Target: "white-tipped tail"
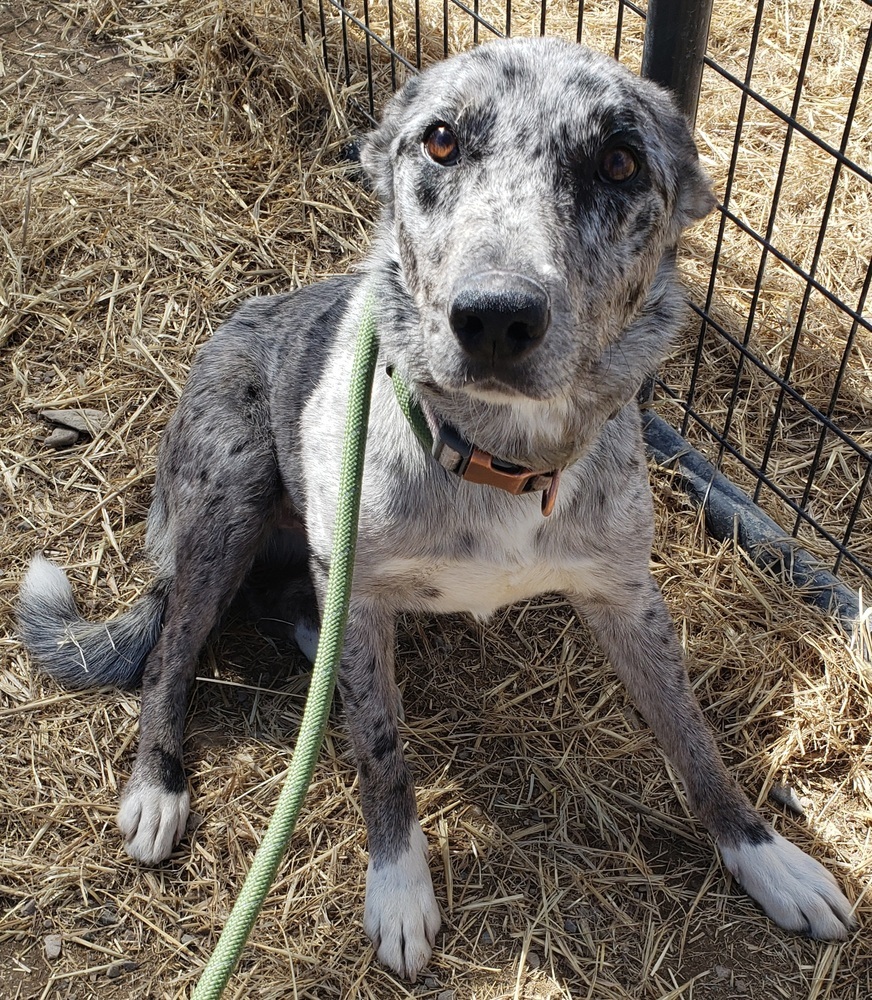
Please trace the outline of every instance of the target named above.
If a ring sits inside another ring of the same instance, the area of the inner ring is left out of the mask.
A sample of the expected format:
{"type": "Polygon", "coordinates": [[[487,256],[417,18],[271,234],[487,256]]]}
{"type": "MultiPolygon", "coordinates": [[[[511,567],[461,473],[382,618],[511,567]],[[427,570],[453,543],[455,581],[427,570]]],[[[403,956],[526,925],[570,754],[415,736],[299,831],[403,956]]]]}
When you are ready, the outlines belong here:
{"type": "Polygon", "coordinates": [[[71,587],[64,571],[44,557],[40,552],[33,557],[20,588],[20,601],[40,601],[60,609],[64,608],[69,616],[77,617],[75,602],[71,587]]]}
{"type": "Polygon", "coordinates": [[[122,687],[134,687],[141,678],[146,657],[158,638],[170,581],[162,578],[126,613],[105,623],[91,623],[80,617],[69,582],[63,570],[38,553],[33,559],[20,588],[17,614],[20,637],[39,668],[70,688],[86,688],[110,684],[122,687]]]}

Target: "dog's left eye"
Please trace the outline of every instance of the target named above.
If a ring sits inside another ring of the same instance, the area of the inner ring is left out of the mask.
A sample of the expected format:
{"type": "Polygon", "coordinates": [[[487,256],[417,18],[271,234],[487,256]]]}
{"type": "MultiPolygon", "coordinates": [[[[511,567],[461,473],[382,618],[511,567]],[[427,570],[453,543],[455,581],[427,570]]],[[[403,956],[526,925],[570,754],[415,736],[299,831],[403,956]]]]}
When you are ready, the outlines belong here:
{"type": "Polygon", "coordinates": [[[639,162],[635,155],[628,147],[616,146],[605,151],[600,159],[599,168],[600,175],[603,179],[612,183],[622,183],[632,179],[639,171],[639,162]]]}
{"type": "Polygon", "coordinates": [[[448,125],[440,123],[430,127],[423,137],[423,147],[427,155],[435,162],[441,165],[452,165],[458,161],[460,149],[457,135],[448,125]]]}

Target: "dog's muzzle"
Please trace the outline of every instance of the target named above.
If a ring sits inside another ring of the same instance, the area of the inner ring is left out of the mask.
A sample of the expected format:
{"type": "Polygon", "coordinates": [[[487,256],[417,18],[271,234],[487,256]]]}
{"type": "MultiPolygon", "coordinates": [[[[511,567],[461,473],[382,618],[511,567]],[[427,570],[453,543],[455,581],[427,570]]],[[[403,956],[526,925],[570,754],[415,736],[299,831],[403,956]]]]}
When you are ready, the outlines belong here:
{"type": "Polygon", "coordinates": [[[465,353],[472,360],[497,369],[508,367],[528,354],[542,341],[550,323],[550,301],[546,290],[535,281],[521,274],[499,271],[485,271],[465,277],[453,287],[448,319],[452,330],[465,353]]]}

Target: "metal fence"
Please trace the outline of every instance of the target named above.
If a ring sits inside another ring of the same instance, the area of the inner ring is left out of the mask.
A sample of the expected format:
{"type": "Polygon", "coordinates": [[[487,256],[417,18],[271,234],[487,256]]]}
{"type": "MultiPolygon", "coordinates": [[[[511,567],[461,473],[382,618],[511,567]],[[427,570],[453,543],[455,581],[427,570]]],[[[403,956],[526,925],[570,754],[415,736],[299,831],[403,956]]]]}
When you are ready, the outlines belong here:
{"type": "Polygon", "coordinates": [[[706,30],[710,5],[703,0],[673,0],[665,22],[681,29],[653,47],[644,22],[655,13],[655,0],[640,5],[626,0],[404,0],[297,0],[303,37],[320,42],[327,71],[352,88],[364,117],[373,118],[390,91],[427,63],[496,35],[559,34],[596,47],[665,82],[685,81],[681,98],[691,118],[701,75],[703,87],[696,121],[701,154],[714,173],[720,198],[719,211],[702,233],[690,235],[690,294],[696,323],[655,379],[652,406],[778,524],[852,586],[868,585],[872,577],[872,324],[866,311],[872,270],[872,116],[864,87],[872,37],[872,7],[869,0],[803,4],[782,0],[716,5],[707,54],[689,63],[677,59],[676,36],[706,30]]]}

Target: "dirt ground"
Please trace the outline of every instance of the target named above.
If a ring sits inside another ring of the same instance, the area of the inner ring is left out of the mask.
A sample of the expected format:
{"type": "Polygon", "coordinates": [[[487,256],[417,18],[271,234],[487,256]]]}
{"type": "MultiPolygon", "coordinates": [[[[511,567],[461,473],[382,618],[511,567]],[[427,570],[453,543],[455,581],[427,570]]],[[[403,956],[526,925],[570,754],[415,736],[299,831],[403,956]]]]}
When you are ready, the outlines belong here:
{"type": "MultiPolygon", "coordinates": [[[[150,577],[141,553],[156,447],[196,349],[241,299],[348,270],[365,250],[374,205],[341,150],[365,125],[366,88],[324,68],[311,4],[307,44],[279,0],[27,3],[15,0],[0,11],[0,367],[2,379],[0,618],[0,1000],[188,997],[239,889],[283,778],[305,697],[306,667],[299,654],[239,623],[212,643],[204,656],[188,726],[187,755],[195,813],[184,841],[163,866],[143,867],[126,858],[113,823],[118,792],[129,772],[137,731],[137,696],[107,690],[72,695],[33,673],[14,635],[12,611],[17,584],[33,550],[44,549],[67,568],[84,613],[103,618],[134,601],[150,577]],[[105,413],[106,425],[57,451],[44,445],[51,428],[39,412],[83,406],[105,413]]],[[[862,930],[843,946],[810,942],[780,931],[734,886],[687,807],[676,778],[588,635],[559,600],[547,598],[505,610],[484,626],[461,617],[403,620],[398,641],[406,741],[444,921],[433,962],[414,987],[377,965],[361,928],[365,847],[354,766],[337,708],[298,830],[226,997],[643,1000],[866,1000],[872,993],[869,890],[872,828],[872,672],[830,621],[705,534],[697,514],[664,472],[651,468],[659,525],[653,567],[682,635],[695,688],[734,772],[778,829],[829,866],[856,904],[862,930]],[[787,785],[804,810],[800,816],[770,796],[787,785]]],[[[693,292],[711,229],[701,226],[684,250],[693,292]]],[[[726,127],[700,113],[705,155],[726,127]]],[[[688,365],[680,346],[672,369],[688,365]]],[[[849,403],[862,414],[860,387],[849,403]]],[[[586,24],[595,42],[596,9],[586,24]]]]}

